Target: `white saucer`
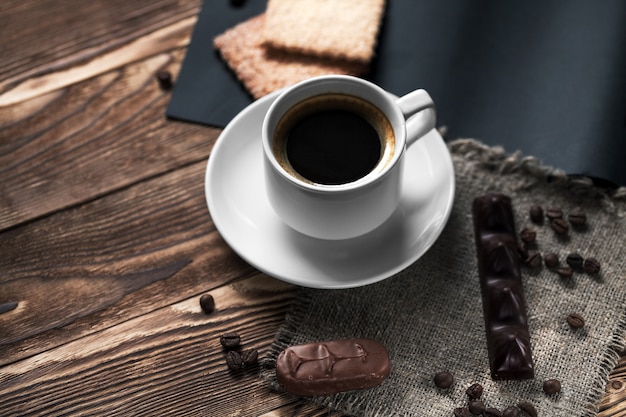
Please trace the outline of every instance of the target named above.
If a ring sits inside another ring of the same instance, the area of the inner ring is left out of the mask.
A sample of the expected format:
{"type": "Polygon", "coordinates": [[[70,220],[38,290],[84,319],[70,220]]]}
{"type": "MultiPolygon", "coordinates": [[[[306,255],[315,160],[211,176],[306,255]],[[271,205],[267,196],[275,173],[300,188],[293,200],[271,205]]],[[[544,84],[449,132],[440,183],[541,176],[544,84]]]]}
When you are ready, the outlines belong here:
{"type": "Polygon", "coordinates": [[[278,93],[274,93],[258,100],[246,108],[231,121],[219,137],[209,157],[205,180],[206,199],[214,223],[224,239],[239,255],[253,266],[269,275],[284,281],[302,286],[320,288],[345,288],[361,286],[382,280],[408,267],[425,253],[439,236],[447,221],[453,205],[455,185],[453,164],[447,148],[438,132],[434,129],[409,148],[406,156],[402,198],[399,206],[390,219],[374,231],[354,239],[335,241],[320,240],[303,235],[286,226],[273,210],[266,198],[263,171],[263,153],[260,135],[264,115],[278,93]]]}

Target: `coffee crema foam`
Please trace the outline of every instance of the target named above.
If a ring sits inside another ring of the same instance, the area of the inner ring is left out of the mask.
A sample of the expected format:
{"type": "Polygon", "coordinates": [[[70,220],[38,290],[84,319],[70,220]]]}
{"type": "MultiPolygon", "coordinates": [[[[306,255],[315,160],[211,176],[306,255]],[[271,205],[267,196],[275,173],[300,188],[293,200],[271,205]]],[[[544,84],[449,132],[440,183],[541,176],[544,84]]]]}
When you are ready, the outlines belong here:
{"type": "Polygon", "coordinates": [[[361,178],[374,172],[381,172],[392,159],[395,152],[395,137],[393,129],[388,119],[380,109],[364,99],[352,95],[333,93],[327,93],[308,98],[296,104],[285,113],[278,122],[274,131],[272,150],[277,161],[284,170],[294,177],[304,182],[314,184],[318,183],[302,175],[292,166],[287,150],[287,145],[291,131],[294,127],[308,118],[324,112],[344,112],[351,113],[366,121],[376,132],[380,145],[380,156],[370,171],[360,176],[361,178]]]}

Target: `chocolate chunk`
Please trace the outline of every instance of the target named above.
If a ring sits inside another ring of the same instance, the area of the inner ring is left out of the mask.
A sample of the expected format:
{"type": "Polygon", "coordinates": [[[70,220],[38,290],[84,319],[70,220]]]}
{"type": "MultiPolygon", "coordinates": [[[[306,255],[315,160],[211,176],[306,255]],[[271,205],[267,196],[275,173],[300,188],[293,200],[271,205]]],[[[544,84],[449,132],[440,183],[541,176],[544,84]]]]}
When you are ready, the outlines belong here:
{"type": "Polygon", "coordinates": [[[347,339],[312,343],[288,347],[279,354],[276,364],[276,375],[278,381],[286,391],[298,396],[308,396],[327,395],[346,391],[371,388],[380,384],[390,374],[390,363],[387,349],[377,341],[369,339],[347,339]]]}
{"type": "Polygon", "coordinates": [[[447,389],[451,387],[454,383],[454,377],[450,372],[446,371],[442,371],[435,375],[433,379],[435,386],[442,389],[447,389]]]}
{"type": "MultiPolygon", "coordinates": [[[[514,221],[510,197],[499,194],[489,194],[475,199],[472,208],[477,253],[478,273],[480,281],[491,374],[493,379],[527,379],[534,377],[534,366],[531,353],[521,276],[514,221]]],[[[542,261],[540,256],[533,258],[533,265],[539,266],[542,261]]]]}

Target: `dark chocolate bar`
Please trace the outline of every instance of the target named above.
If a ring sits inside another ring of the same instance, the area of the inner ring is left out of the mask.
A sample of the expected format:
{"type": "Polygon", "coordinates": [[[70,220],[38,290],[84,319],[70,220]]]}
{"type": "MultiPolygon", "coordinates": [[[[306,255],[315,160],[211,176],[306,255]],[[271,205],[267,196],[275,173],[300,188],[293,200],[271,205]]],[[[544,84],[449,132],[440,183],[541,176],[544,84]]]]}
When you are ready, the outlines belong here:
{"type": "Polygon", "coordinates": [[[499,194],[489,194],[475,199],[472,208],[479,275],[481,288],[491,375],[493,379],[528,379],[534,377],[534,370],[520,269],[520,260],[518,255],[514,220],[510,197],[499,194]]]}
{"type": "Polygon", "coordinates": [[[328,395],[340,392],[377,387],[390,373],[390,363],[387,349],[377,341],[369,339],[345,339],[292,346],[282,351],[277,358],[276,367],[276,375],[278,381],[286,391],[299,396],[309,396],[328,395]]]}

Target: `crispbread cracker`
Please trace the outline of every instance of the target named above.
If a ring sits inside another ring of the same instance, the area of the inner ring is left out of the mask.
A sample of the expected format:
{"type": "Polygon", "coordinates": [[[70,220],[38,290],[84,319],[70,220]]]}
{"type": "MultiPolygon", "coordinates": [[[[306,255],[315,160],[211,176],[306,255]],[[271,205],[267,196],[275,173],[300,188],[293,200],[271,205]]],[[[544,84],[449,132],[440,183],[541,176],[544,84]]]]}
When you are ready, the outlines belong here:
{"type": "Polygon", "coordinates": [[[269,0],[266,12],[266,22],[264,36],[266,43],[274,47],[301,53],[335,57],[350,60],[356,60],[367,63],[373,57],[376,41],[384,10],[385,0],[269,0]]]}
{"type": "Polygon", "coordinates": [[[367,66],[361,63],[332,59],[322,59],[318,57],[294,54],[264,46],[262,35],[266,15],[262,14],[245,21],[217,36],[214,40],[214,47],[218,50],[223,58],[254,98],[259,98],[271,92],[314,76],[333,74],[362,75],[367,71],[367,66]]]}

